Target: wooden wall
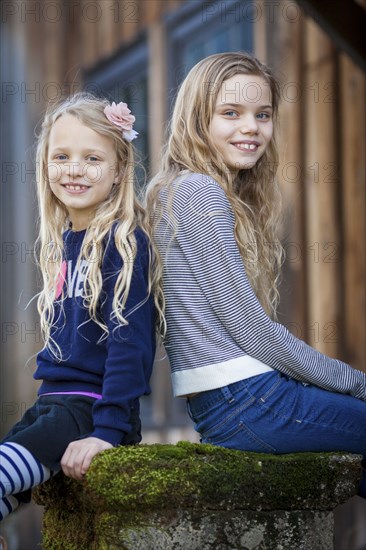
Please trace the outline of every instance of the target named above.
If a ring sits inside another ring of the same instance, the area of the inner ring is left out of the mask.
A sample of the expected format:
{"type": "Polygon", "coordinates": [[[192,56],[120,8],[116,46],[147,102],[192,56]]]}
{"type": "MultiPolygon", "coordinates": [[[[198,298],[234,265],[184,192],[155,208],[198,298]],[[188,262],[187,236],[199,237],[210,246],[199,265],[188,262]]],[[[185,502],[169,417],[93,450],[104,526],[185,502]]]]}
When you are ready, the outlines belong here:
{"type": "MultiPolygon", "coordinates": [[[[281,78],[282,92],[280,143],[281,163],[278,173],[284,196],[283,240],[287,256],[281,290],[282,302],[280,319],[291,331],[325,353],[349,361],[353,366],[366,371],[365,327],[366,323],[365,282],[365,75],[349,58],[338,50],[329,38],[293,1],[281,0],[279,10],[269,10],[267,1],[257,0],[260,15],[255,22],[255,51],[259,58],[269,63],[281,78]]],[[[62,0],[21,2],[14,0],[5,4],[15,9],[4,18],[13,36],[22,45],[25,68],[24,81],[29,88],[39,86],[40,93],[37,101],[26,98],[30,125],[34,126],[41,117],[47,101],[61,93],[73,92],[82,87],[83,72],[100,64],[115,55],[120,55],[144,33],[149,47],[149,63],[150,147],[153,172],[157,169],[167,116],[167,72],[164,16],[185,4],[184,0],[108,0],[71,2],[62,0]]],[[[29,395],[35,390],[29,385],[29,395]]]]}
{"type": "Polygon", "coordinates": [[[346,348],[345,352],[351,363],[361,369],[366,371],[366,322],[365,318],[366,312],[365,279],[366,279],[365,240],[366,231],[365,222],[366,201],[365,182],[366,167],[365,156],[366,132],[366,115],[365,108],[366,86],[365,74],[358,70],[346,56],[341,55],[339,67],[340,81],[340,119],[341,131],[339,137],[339,146],[342,153],[339,174],[341,181],[340,193],[341,197],[343,228],[343,255],[342,259],[344,292],[342,305],[344,338],[346,348]]]}
{"type": "MultiPolygon", "coordinates": [[[[354,366],[366,371],[366,348],[364,338],[366,323],[365,292],[365,157],[363,153],[365,145],[365,74],[345,55],[341,53],[327,35],[291,1],[283,0],[278,10],[269,10],[266,1],[257,0],[261,15],[255,23],[255,48],[257,56],[271,64],[282,80],[282,95],[280,144],[281,160],[279,175],[283,192],[285,213],[283,235],[287,259],[284,269],[282,320],[294,333],[325,353],[348,361],[354,366]]],[[[149,100],[155,108],[150,110],[153,120],[151,138],[153,169],[157,169],[166,113],[164,30],[161,16],[183,3],[179,0],[161,1],[116,2],[100,0],[101,22],[97,25],[83,17],[81,28],[75,31],[76,42],[69,45],[68,67],[71,71],[79,66],[77,60],[85,67],[91,67],[130,43],[143,31],[147,31],[151,55],[149,100]]]]}
{"type": "Polygon", "coordinates": [[[266,28],[266,34],[260,33],[258,48],[280,76],[282,81],[281,131],[280,142],[281,162],[278,173],[283,193],[285,214],[283,239],[288,258],[284,268],[285,278],[282,286],[283,322],[296,334],[324,353],[350,362],[354,366],[366,372],[365,233],[365,75],[349,57],[339,51],[327,35],[292,2],[283,2],[289,9],[265,24],[260,22],[261,29],[266,28]]]}
{"type": "MultiPolygon", "coordinates": [[[[294,333],[325,353],[344,360],[366,372],[365,241],[365,94],[366,88],[365,75],[349,57],[339,51],[326,34],[291,1],[283,0],[272,3],[279,8],[273,11],[266,0],[256,0],[259,16],[255,22],[254,44],[256,56],[272,65],[282,82],[280,145],[281,164],[278,173],[284,200],[283,240],[287,254],[281,293],[281,321],[294,333]]],[[[1,191],[3,234],[1,246],[10,244],[31,250],[35,234],[36,205],[34,199],[33,165],[26,160],[32,150],[35,126],[42,117],[47,101],[82,88],[83,73],[116,55],[121,55],[142,35],[146,36],[149,49],[149,135],[152,171],[158,167],[167,115],[167,54],[165,40],[165,15],[192,0],[6,0],[1,3],[1,56],[6,93],[8,85],[18,92],[2,100],[2,120],[8,124],[1,147],[4,162],[27,169],[28,175],[20,181],[19,174],[2,183],[1,191]]],[[[1,356],[1,434],[15,423],[34,399],[36,387],[28,360],[41,347],[35,309],[22,310],[20,297],[25,295],[29,298],[36,293],[34,267],[28,254],[24,258],[18,253],[2,263],[2,333],[7,324],[25,328],[26,334],[19,330],[2,337],[1,356]]],[[[193,436],[181,430],[167,430],[170,419],[169,399],[172,400],[168,370],[159,368],[159,380],[152,395],[155,424],[163,426],[144,441],[187,439],[193,436]]],[[[36,526],[35,519],[19,511],[17,533],[20,548],[31,547],[31,531],[26,525],[36,526]]],[[[350,513],[348,523],[355,537],[354,513],[350,513]]],[[[363,525],[364,513],[361,509],[359,525],[363,525]]],[[[356,1],[366,9],[366,0],[356,1]]],[[[338,548],[357,547],[347,543],[338,548]]]]}

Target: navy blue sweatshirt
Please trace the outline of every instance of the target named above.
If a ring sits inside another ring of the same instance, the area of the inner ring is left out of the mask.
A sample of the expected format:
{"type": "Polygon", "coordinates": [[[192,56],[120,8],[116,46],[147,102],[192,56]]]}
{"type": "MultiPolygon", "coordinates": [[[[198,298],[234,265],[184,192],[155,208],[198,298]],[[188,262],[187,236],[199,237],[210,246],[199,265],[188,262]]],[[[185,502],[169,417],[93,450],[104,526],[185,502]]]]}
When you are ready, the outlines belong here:
{"type": "Polygon", "coordinates": [[[141,230],[137,228],[135,235],[137,242],[137,251],[129,294],[123,314],[128,321],[128,325],[120,326],[111,317],[115,283],[123,264],[122,258],[118,252],[113,237],[107,242],[105,256],[100,260],[103,281],[102,294],[99,301],[98,314],[110,330],[107,337],[98,324],[91,320],[88,311],[83,305],[83,284],[85,276],[85,260],[76,270],[77,262],[85,235],[85,231],[74,232],[69,230],[64,233],[64,240],[66,268],[63,303],[56,297],[55,308],[55,320],[51,335],[61,349],[62,358],[59,362],[46,347],[39,353],[37,359],[37,368],[34,378],[44,380],[37,394],[74,391],[99,393],[103,398],[96,400],[93,409],[94,432],[90,434],[117,446],[131,430],[130,417],[139,397],[150,393],[149,383],[155,351],[155,338],[154,323],[155,311],[152,297],[148,295],[149,246],[147,238],[141,230]]]}

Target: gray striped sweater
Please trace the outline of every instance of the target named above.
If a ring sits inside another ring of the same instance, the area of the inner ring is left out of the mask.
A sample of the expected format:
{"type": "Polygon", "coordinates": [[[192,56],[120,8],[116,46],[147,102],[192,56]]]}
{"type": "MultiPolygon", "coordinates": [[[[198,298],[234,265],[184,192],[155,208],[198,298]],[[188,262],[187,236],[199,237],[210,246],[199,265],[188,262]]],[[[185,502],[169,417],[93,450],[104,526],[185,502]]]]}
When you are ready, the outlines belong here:
{"type": "Polygon", "coordinates": [[[219,184],[209,176],[186,172],[172,184],[173,189],[162,191],[160,197],[163,212],[156,229],[155,238],[164,264],[163,287],[166,300],[166,312],[167,328],[166,349],[170,360],[174,394],[178,396],[214,389],[274,369],[302,382],[313,384],[331,391],[350,394],[366,401],[366,374],[353,368],[341,361],[327,357],[294,336],[282,325],[270,319],[259,302],[249,282],[234,235],[234,214],[225,193],[219,184]]]}

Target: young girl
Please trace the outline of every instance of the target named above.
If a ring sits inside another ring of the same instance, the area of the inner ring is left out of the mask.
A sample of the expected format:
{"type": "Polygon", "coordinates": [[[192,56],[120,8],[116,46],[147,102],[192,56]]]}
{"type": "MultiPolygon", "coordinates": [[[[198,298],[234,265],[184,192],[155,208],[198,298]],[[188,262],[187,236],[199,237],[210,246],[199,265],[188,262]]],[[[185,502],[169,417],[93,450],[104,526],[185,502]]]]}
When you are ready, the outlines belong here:
{"type": "Polygon", "coordinates": [[[46,347],[38,354],[35,379],[42,380],[36,403],[12,429],[0,446],[1,468],[1,519],[14,510],[20,502],[29,501],[31,489],[61,469],[67,475],[81,480],[96,453],[118,445],[134,444],[140,442],[139,397],[149,393],[149,382],[155,349],[154,306],[150,291],[150,246],[141,221],[143,211],[134,194],[134,156],[131,141],[137,134],[132,128],[134,119],[125,103],[112,104],[81,92],[48,111],[44,120],[37,150],[37,184],[40,214],[39,261],[44,284],[37,303],[46,347]]]}
{"type": "MultiPolygon", "coordinates": [[[[256,59],[243,53],[226,53],[211,56],[201,61],[189,72],[178,93],[171,124],[171,133],[160,171],[149,186],[147,196],[154,236],[162,262],[156,277],[162,277],[167,327],[166,346],[172,369],[172,379],[175,396],[187,396],[189,413],[203,442],[241,450],[274,453],[305,451],[348,451],[366,455],[366,374],[340,361],[327,357],[296,338],[274,320],[278,295],[277,286],[282,251],[278,236],[279,193],[274,179],[278,160],[274,133],[279,101],[279,87],[269,70],[256,59]]],[[[366,497],[366,475],[359,493],[366,497]]]]}

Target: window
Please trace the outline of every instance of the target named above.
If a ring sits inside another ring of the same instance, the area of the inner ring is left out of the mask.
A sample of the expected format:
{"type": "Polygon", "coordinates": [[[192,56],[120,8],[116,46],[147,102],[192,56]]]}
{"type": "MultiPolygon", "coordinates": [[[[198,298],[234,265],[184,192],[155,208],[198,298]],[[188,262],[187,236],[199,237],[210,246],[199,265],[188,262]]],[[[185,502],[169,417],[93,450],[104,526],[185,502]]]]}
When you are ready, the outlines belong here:
{"type": "MultiPolygon", "coordinates": [[[[107,97],[111,101],[127,103],[132,113],[136,118],[134,128],[139,134],[138,139],[133,143],[140,155],[143,166],[148,172],[149,160],[148,133],[148,104],[147,95],[148,85],[147,81],[148,59],[148,52],[145,40],[122,52],[107,62],[103,62],[102,66],[86,73],[84,89],[100,96],[107,97]]],[[[142,184],[145,177],[143,168],[137,168],[137,177],[142,184]]]]}
{"type": "MultiPolygon", "coordinates": [[[[160,60],[162,64],[167,65],[168,103],[172,106],[177,88],[192,66],[201,59],[211,54],[228,51],[253,51],[253,1],[233,0],[208,1],[194,0],[187,0],[176,10],[163,17],[166,28],[166,57],[160,60]]],[[[145,162],[145,168],[148,172],[149,153],[148,138],[148,99],[154,99],[148,97],[148,49],[145,40],[118,54],[111,60],[87,74],[85,80],[86,88],[106,96],[117,102],[122,100],[128,103],[136,119],[135,128],[139,133],[139,139],[135,142],[145,162]]],[[[185,399],[173,399],[168,365],[163,348],[159,350],[151,381],[152,395],[146,399],[141,399],[141,416],[144,430],[153,434],[154,438],[172,439],[172,433],[187,434],[184,430],[189,429],[193,432],[192,423],[187,416],[185,399]]]]}
{"type": "Polygon", "coordinates": [[[203,58],[216,53],[241,50],[253,52],[253,21],[256,15],[252,12],[253,2],[226,0],[219,1],[212,1],[188,2],[179,10],[167,17],[168,83],[172,102],[176,94],[177,88],[188,72],[197,62],[203,58]]]}
{"type": "MultiPolygon", "coordinates": [[[[180,8],[166,17],[167,40],[168,83],[170,110],[171,110],[178,86],[192,67],[200,60],[209,55],[222,52],[243,50],[253,52],[253,14],[249,11],[254,2],[233,1],[229,0],[225,1],[221,0],[212,2],[188,1],[180,8]]],[[[167,384],[168,389],[164,396],[161,391],[161,401],[160,405],[163,419],[162,424],[172,427],[192,425],[186,412],[185,399],[171,399],[171,391],[167,384]]],[[[163,363],[160,368],[164,369],[163,363]]]]}

